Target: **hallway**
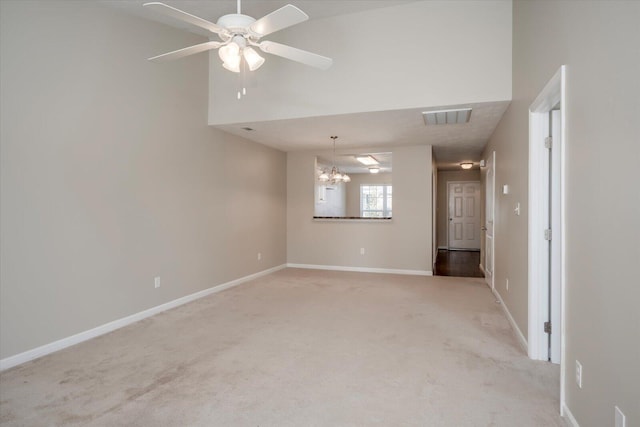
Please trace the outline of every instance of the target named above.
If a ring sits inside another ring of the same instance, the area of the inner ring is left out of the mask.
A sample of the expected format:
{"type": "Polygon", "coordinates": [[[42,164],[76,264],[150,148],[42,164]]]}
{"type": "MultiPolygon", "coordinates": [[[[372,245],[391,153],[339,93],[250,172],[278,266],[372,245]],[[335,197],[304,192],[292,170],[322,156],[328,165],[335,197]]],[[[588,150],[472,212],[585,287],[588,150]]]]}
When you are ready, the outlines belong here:
{"type": "Polygon", "coordinates": [[[437,255],[434,274],[438,276],[474,277],[485,277],[479,267],[480,261],[480,251],[475,251],[445,250],[439,249],[437,255]]]}

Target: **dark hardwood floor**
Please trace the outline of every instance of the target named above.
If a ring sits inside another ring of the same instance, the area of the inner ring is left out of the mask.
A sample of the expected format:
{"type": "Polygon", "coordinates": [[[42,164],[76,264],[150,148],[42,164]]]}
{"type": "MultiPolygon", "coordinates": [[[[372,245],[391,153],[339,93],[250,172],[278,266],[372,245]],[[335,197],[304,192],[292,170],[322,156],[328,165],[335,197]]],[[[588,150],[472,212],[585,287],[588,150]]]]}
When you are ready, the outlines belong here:
{"type": "Polygon", "coordinates": [[[485,277],[479,267],[480,261],[480,251],[458,251],[438,250],[434,275],[444,276],[471,277],[485,277]]]}

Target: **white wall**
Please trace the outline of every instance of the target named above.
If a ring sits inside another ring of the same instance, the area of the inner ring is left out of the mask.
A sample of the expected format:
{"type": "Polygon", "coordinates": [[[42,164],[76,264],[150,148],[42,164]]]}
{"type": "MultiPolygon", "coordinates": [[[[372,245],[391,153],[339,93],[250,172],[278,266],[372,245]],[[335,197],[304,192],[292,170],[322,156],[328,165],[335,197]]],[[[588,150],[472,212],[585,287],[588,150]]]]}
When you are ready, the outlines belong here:
{"type": "Polygon", "coordinates": [[[343,221],[337,222],[313,221],[314,197],[314,171],[315,157],[314,153],[296,152],[287,152],[287,263],[378,268],[431,271],[432,220],[431,191],[431,146],[409,146],[390,149],[393,153],[393,217],[392,221],[366,222],[343,221]],[[365,248],[365,255],[360,255],[361,247],[365,248]]]}
{"type": "Polygon", "coordinates": [[[497,155],[496,185],[510,184],[510,195],[497,194],[495,270],[496,286],[522,332],[527,335],[527,315],[528,107],[561,65],[567,65],[566,166],[566,343],[567,369],[562,380],[566,385],[568,407],[581,427],[614,426],[614,405],[618,405],[627,416],[627,426],[640,425],[640,313],[638,306],[640,291],[637,266],[640,261],[640,193],[638,189],[637,165],[640,161],[640,78],[640,3],[628,1],[596,1],[586,2],[564,1],[515,1],[514,6],[513,100],[484,153],[485,159],[493,149],[497,155]],[[574,377],[576,359],[583,364],[583,389],[576,387],[574,377]],[[522,216],[513,215],[513,204],[520,201],[522,216]],[[509,292],[505,288],[505,278],[510,282],[509,292]]]}
{"type": "Polygon", "coordinates": [[[0,358],[4,358],[175,299],[285,262],[285,154],[212,129],[207,124],[207,58],[200,56],[164,64],[148,63],[145,58],[155,53],[199,42],[203,39],[166,26],[135,18],[90,2],[2,1],[0,12],[1,157],[0,358]],[[161,275],[162,287],[154,289],[153,278],[161,275]],[[264,254],[258,263],[256,252],[264,254]]]}
{"type": "Polygon", "coordinates": [[[347,196],[346,183],[338,183],[332,184],[315,181],[315,205],[314,216],[333,217],[343,217],[347,215],[347,196]]]}
{"type": "Polygon", "coordinates": [[[221,124],[424,107],[511,99],[511,2],[503,0],[433,0],[422,1],[346,15],[309,21],[271,35],[266,38],[331,57],[335,62],[329,70],[322,71],[267,54],[265,63],[258,73],[251,74],[247,82],[248,96],[237,102],[238,76],[223,69],[216,52],[210,54],[211,74],[209,124],[221,124]]]}

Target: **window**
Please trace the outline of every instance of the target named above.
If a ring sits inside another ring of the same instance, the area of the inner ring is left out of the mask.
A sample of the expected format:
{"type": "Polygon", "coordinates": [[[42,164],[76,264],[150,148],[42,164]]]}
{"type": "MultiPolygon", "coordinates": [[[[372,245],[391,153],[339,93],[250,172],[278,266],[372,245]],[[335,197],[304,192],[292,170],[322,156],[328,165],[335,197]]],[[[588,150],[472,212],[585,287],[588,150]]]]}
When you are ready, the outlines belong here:
{"type": "Polygon", "coordinates": [[[392,185],[360,185],[360,217],[392,217],[392,185]]]}

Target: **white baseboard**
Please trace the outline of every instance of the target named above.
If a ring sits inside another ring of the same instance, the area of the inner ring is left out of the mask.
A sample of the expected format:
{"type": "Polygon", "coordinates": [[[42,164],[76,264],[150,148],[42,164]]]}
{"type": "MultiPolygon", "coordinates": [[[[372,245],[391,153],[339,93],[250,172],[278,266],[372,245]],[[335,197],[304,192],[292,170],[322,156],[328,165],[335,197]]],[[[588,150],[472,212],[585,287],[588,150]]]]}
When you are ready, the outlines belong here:
{"type": "Polygon", "coordinates": [[[569,409],[565,402],[563,402],[562,405],[562,411],[561,416],[562,414],[563,418],[567,420],[572,427],[579,427],[579,425],[577,421],[569,409]]]}
{"type": "Polygon", "coordinates": [[[485,276],[486,278],[486,272],[482,264],[479,264],[479,268],[481,271],[485,276]]]}
{"type": "Polygon", "coordinates": [[[283,264],[278,266],[265,270],[206,289],[171,301],[111,322],[102,325],[97,327],[53,342],[0,360],[0,371],[2,371],[63,349],[113,331],[159,313],[179,306],[209,295],[241,284],[272,273],[287,267],[283,264]]]}
{"type": "Polygon", "coordinates": [[[505,304],[500,294],[494,289],[491,291],[500,303],[515,334],[521,346],[528,356],[528,344],[526,339],[515,321],[512,316],[508,308],[505,304]]]}
{"type": "Polygon", "coordinates": [[[393,274],[410,275],[429,276],[433,276],[433,272],[426,270],[416,270],[394,269],[377,268],[359,267],[337,266],[322,265],[302,264],[288,263],[286,267],[293,268],[310,269],[325,270],[342,271],[361,272],[376,273],[393,274]]]}

